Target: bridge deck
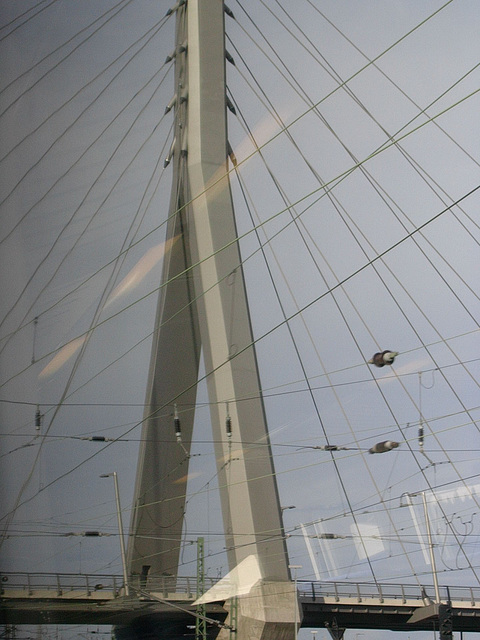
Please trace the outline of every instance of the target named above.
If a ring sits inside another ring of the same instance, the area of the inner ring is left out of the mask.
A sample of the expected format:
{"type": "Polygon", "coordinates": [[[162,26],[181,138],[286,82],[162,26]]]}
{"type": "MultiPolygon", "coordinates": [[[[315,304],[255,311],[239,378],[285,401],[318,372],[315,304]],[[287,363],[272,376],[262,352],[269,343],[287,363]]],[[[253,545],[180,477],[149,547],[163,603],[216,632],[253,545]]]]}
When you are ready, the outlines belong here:
{"type": "MultiPolygon", "coordinates": [[[[132,595],[128,598],[124,596],[121,577],[117,576],[83,576],[64,574],[1,574],[0,624],[102,624],[125,625],[141,617],[155,618],[159,624],[175,622],[192,624],[195,607],[191,606],[195,598],[196,578],[178,578],[168,577],[151,581],[144,585],[132,585],[133,595],[140,586],[150,597],[132,595]]],[[[356,583],[298,582],[297,586],[303,613],[302,627],[319,628],[333,626],[356,629],[431,630],[435,624],[431,618],[412,625],[409,620],[413,613],[426,605],[425,592],[433,596],[433,587],[426,587],[424,594],[418,585],[356,583]]],[[[478,631],[480,627],[480,587],[443,587],[440,594],[443,602],[451,598],[454,629],[458,631],[478,631]]],[[[221,620],[225,618],[226,612],[221,603],[213,603],[207,606],[207,616],[221,620]]],[[[214,579],[206,587],[214,586],[214,579]]]]}

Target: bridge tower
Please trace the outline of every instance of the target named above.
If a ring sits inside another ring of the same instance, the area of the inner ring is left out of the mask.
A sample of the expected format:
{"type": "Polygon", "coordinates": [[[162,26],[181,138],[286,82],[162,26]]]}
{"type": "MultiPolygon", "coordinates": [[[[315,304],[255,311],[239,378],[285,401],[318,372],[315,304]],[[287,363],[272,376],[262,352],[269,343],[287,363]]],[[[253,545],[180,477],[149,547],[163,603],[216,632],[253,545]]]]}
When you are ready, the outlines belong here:
{"type": "Polygon", "coordinates": [[[224,0],[180,0],[176,6],[175,82],[174,96],[167,109],[174,107],[174,140],[166,161],[173,166],[173,178],[164,264],[157,312],[128,549],[128,565],[131,576],[177,575],[185,500],[184,485],[177,481],[187,473],[194,417],[195,400],[201,349],[205,365],[229,567],[231,572],[247,558],[257,564],[259,580],[247,601],[240,597],[235,612],[238,623],[237,640],[293,638],[295,615],[291,604],[293,596],[280,507],[260,385],[236,229],[229,179],[225,71],[224,0]],[[265,446],[253,448],[241,444],[261,441],[265,446]],[[232,439],[235,443],[235,459],[229,459],[232,439]]]}

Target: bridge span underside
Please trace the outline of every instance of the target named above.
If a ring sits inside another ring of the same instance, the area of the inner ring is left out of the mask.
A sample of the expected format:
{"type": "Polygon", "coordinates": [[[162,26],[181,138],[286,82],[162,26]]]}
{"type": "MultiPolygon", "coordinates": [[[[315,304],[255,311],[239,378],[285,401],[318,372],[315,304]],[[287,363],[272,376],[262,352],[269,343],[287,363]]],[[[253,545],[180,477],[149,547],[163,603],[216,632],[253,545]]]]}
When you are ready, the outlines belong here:
{"type": "MultiPolygon", "coordinates": [[[[20,574],[1,574],[0,625],[81,624],[88,620],[89,624],[114,625],[117,640],[157,639],[172,640],[189,637],[195,627],[197,609],[194,605],[196,586],[195,578],[191,577],[174,584],[172,579],[157,584],[154,590],[143,591],[141,596],[124,596],[120,576],[85,576],[84,583],[70,581],[72,576],[62,575],[35,576],[20,574]]],[[[418,585],[358,583],[333,583],[301,581],[298,586],[301,626],[305,628],[329,629],[333,638],[342,638],[341,629],[376,629],[409,632],[438,630],[438,611],[425,594],[433,593],[432,585],[419,589],[418,585]]],[[[441,602],[446,603],[451,596],[452,623],[454,632],[474,632],[480,630],[480,590],[476,588],[445,588],[440,591],[441,602]]],[[[216,638],[220,630],[228,621],[225,601],[206,603],[205,613],[208,639],[216,638]]]]}
{"type": "MultiPolygon", "coordinates": [[[[182,640],[192,634],[195,626],[195,606],[182,600],[163,603],[154,600],[144,601],[120,598],[113,600],[95,600],[89,599],[71,601],[56,599],[17,599],[3,598],[0,610],[0,625],[82,624],[87,617],[90,624],[115,625],[116,640],[156,640],[160,638],[167,640],[182,640]]],[[[404,603],[400,601],[370,602],[341,601],[336,602],[329,598],[316,598],[312,596],[299,599],[303,613],[302,628],[332,629],[334,638],[335,629],[377,629],[408,632],[421,631],[430,631],[438,629],[438,619],[431,617],[412,624],[409,620],[414,613],[423,607],[410,602],[404,603]]],[[[462,602],[453,602],[452,607],[453,630],[457,632],[478,632],[480,625],[480,607],[462,602]]],[[[212,622],[217,620],[222,626],[228,613],[220,603],[207,605],[206,617],[213,621],[207,624],[208,639],[216,638],[221,629],[212,622]]]]}

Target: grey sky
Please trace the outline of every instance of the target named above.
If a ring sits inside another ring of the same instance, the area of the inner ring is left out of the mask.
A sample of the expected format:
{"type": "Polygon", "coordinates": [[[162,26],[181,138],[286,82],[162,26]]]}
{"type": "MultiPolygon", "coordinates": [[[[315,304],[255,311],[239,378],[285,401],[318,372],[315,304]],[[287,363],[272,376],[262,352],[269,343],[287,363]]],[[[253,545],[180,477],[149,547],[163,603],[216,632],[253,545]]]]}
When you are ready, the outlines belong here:
{"type": "MultiPolygon", "coordinates": [[[[297,507],[284,513],[291,562],[302,565],[300,579],[369,580],[373,577],[358,534],[365,531],[377,580],[431,582],[430,569],[413,519],[422,517],[421,505],[403,509],[401,494],[429,490],[441,583],[479,586],[478,409],[479,404],[478,191],[466,197],[479,183],[479,9],[476,1],[356,0],[280,2],[230,2],[236,21],[227,18],[227,48],[237,64],[227,66],[228,89],[238,113],[229,115],[229,138],[240,166],[231,176],[254,331],[282,504],[297,507]],[[322,528],[348,537],[314,547],[316,566],[311,562],[300,525],[324,520],[322,528]],[[375,352],[388,348],[401,352],[392,368],[373,369],[366,362],[375,352]],[[378,457],[367,454],[373,443],[388,439],[401,442],[399,449],[378,457]],[[314,448],[329,443],[347,448],[334,455],[314,448]],[[417,434],[420,422],[425,430],[425,456],[419,449],[417,434]]],[[[162,115],[173,91],[172,68],[163,62],[173,47],[173,18],[163,20],[170,3],[145,1],[23,3],[0,2],[2,26],[1,161],[1,380],[2,514],[14,514],[1,552],[3,571],[121,573],[113,485],[99,474],[118,471],[125,524],[129,521],[141,421],[172,173],[162,165],[171,142],[172,114],[162,115]],[[94,529],[113,535],[95,539],[59,535],[94,529]],[[44,417],[39,431],[34,427],[37,403],[44,417]],[[87,439],[94,434],[113,440],[102,444],[87,439]]],[[[185,542],[206,536],[209,575],[226,574],[206,391],[201,383],[196,412],[195,456],[190,462],[185,542]]],[[[181,573],[195,574],[194,545],[185,544],[181,573]]]]}

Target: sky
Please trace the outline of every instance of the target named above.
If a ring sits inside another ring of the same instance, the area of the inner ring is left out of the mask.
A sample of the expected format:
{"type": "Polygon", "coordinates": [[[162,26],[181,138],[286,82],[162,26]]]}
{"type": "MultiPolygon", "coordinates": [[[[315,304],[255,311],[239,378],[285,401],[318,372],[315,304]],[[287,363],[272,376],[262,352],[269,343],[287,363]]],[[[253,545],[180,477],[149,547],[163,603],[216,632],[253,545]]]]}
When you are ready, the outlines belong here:
{"type": "MultiPolygon", "coordinates": [[[[418,492],[425,491],[434,536],[440,584],[479,586],[479,388],[478,208],[479,190],[479,13],[476,1],[298,0],[294,10],[283,0],[230,1],[236,19],[226,18],[226,46],[236,65],[227,64],[227,90],[237,112],[228,116],[228,137],[239,164],[230,176],[245,277],[281,504],[283,513],[290,563],[301,565],[298,579],[431,583],[431,568],[425,544],[424,513],[418,492]],[[374,353],[387,349],[400,352],[393,365],[376,369],[367,363],[374,353]],[[388,454],[371,455],[368,448],[387,439],[401,444],[388,454]],[[331,532],[341,537],[325,542],[311,536],[331,532]],[[328,444],[341,448],[333,454],[320,448],[328,444]]],[[[154,319],[163,258],[172,173],[163,163],[172,142],[173,115],[163,113],[173,93],[173,62],[164,62],[174,48],[174,19],[165,0],[0,2],[1,117],[0,350],[1,472],[0,501],[6,536],[0,549],[2,572],[122,573],[113,483],[99,475],[117,471],[125,527],[130,517],[154,319]],[[81,536],[90,529],[104,534],[96,539],[81,536]]],[[[208,574],[219,578],[227,572],[206,387],[201,379],[197,397],[193,454],[187,480],[181,574],[195,574],[195,538],[205,536],[208,574]]],[[[351,631],[345,637],[387,638],[394,634],[351,631]]],[[[311,637],[310,629],[300,631],[301,640],[311,637]]]]}

